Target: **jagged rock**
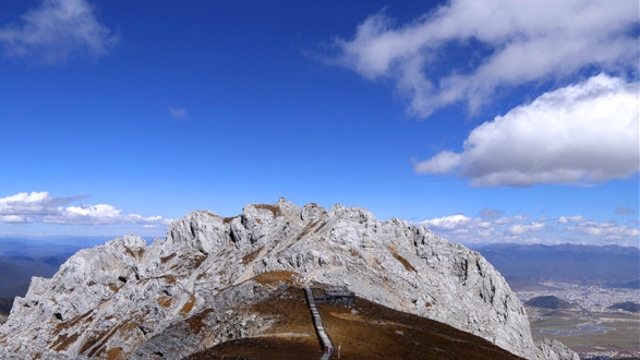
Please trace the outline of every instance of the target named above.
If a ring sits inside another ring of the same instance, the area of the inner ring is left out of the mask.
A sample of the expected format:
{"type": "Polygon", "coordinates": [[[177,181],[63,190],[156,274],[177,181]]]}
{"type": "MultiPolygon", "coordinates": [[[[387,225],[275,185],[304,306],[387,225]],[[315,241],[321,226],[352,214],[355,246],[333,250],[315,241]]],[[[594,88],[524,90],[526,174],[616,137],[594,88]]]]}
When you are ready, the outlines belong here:
{"type": "Polygon", "coordinates": [[[439,321],[484,338],[513,353],[528,359],[575,359],[575,354],[559,343],[545,342],[539,349],[533,343],[525,310],[500,274],[478,253],[440,238],[425,228],[412,226],[398,219],[381,222],[365,209],[335,205],[329,211],[312,203],[300,208],[283,199],[274,205],[247,205],[240,216],[223,218],[206,211],[194,212],[172,223],[166,239],[159,239],[149,246],[139,237],[128,235],[92,249],[82,250],[68,260],[51,279],[33,278],[27,296],[17,299],[6,323],[0,327],[0,358],[23,356],[57,359],[112,358],[151,359],[155,357],[180,358],[227,340],[258,334],[269,328],[269,319],[239,310],[242,305],[258,301],[277,289],[258,280],[260,273],[299,274],[316,282],[347,287],[361,297],[389,307],[439,321]]]}
{"type": "Polygon", "coordinates": [[[551,360],[580,360],[578,354],[574,352],[560,342],[554,339],[547,339],[545,338],[540,345],[540,349],[541,349],[546,359],[551,360]]]}

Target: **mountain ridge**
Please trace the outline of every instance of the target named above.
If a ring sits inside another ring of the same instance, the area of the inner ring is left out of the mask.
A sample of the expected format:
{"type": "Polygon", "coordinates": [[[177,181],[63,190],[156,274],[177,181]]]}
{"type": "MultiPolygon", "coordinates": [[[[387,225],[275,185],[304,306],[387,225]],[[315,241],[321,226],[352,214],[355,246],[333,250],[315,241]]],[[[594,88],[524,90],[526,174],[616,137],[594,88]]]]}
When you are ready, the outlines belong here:
{"type": "Polygon", "coordinates": [[[423,227],[415,227],[397,219],[381,222],[365,209],[334,206],[329,211],[314,204],[308,204],[301,208],[282,199],[274,205],[247,205],[240,216],[223,218],[207,211],[193,212],[172,224],[165,239],[158,239],[150,246],[141,238],[128,235],[92,249],[81,250],[64,263],[52,279],[34,278],[26,296],[16,300],[9,319],[0,329],[1,354],[10,359],[13,351],[52,358],[106,358],[108,354],[120,354],[116,358],[147,359],[157,352],[180,358],[222,342],[259,333],[270,326],[269,319],[239,315],[231,310],[236,303],[254,303],[275,290],[255,280],[258,275],[278,271],[291,271],[319,283],[347,287],[362,298],[398,310],[441,322],[486,339],[500,347],[527,359],[576,359],[575,354],[558,343],[543,343],[542,350],[533,344],[525,310],[500,274],[478,253],[440,238],[423,227]],[[39,324],[37,329],[30,329],[29,324],[39,324]],[[25,343],[25,336],[34,339],[25,343]]]}

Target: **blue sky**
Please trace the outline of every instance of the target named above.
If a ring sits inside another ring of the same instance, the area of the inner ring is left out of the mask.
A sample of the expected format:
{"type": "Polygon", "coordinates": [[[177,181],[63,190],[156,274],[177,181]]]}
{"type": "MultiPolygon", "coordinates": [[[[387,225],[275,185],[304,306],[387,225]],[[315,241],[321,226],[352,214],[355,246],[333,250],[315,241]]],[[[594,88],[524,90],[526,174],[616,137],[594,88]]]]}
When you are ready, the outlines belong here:
{"type": "Polygon", "coordinates": [[[203,1],[33,0],[0,3],[0,170],[0,236],[42,237],[53,235],[123,235],[163,236],[170,221],[197,209],[208,209],[223,216],[236,216],[247,203],[275,203],[282,195],[300,206],[312,201],[328,208],[335,204],[365,207],[383,220],[395,217],[422,224],[450,240],[469,244],[491,242],[617,244],[638,246],[639,229],[638,1],[620,0],[614,8],[608,1],[406,1],[313,2],[253,1],[219,2],[203,1]]]}

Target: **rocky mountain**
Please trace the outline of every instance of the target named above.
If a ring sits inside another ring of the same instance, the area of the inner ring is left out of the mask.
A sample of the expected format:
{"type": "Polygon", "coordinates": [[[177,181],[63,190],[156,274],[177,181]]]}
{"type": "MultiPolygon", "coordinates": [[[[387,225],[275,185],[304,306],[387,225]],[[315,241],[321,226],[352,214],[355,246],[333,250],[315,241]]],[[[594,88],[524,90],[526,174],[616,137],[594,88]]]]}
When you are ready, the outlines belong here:
{"type": "Polygon", "coordinates": [[[51,279],[34,277],[25,298],[16,298],[7,322],[0,327],[0,357],[10,359],[34,358],[67,359],[101,358],[106,359],[180,359],[222,343],[265,333],[274,324],[275,314],[246,310],[281,291],[288,278],[304,278],[313,283],[348,288],[361,298],[386,307],[440,322],[482,338],[518,356],[528,359],[577,359],[577,355],[558,342],[545,341],[539,348],[533,343],[525,309],[499,273],[479,253],[440,238],[424,228],[412,226],[401,220],[379,221],[366,209],[335,206],[328,211],[314,204],[299,207],[282,199],[276,205],[247,205],[240,216],[226,219],[207,211],[196,211],[173,223],[165,239],[159,239],[149,245],[139,237],[128,235],[94,248],[81,250],[65,262],[51,279]]]}

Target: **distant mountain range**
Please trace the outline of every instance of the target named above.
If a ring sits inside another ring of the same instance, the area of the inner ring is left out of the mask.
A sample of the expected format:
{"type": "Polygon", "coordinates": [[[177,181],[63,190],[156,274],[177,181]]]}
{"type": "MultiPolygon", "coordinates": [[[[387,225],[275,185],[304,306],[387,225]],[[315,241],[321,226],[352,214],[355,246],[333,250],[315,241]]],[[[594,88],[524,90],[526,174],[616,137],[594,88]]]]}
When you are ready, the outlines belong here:
{"type": "Polygon", "coordinates": [[[593,285],[609,287],[640,288],[640,249],[633,247],[623,247],[614,245],[598,246],[565,244],[557,245],[542,245],[494,244],[475,248],[479,252],[504,275],[512,288],[525,288],[546,281],[564,282],[583,285],[593,285]]]}
{"type": "Polygon", "coordinates": [[[10,313],[13,302],[13,299],[0,299],[0,315],[4,314],[7,315],[10,313]]]}
{"type": "Polygon", "coordinates": [[[66,261],[69,257],[81,249],[94,246],[105,242],[114,237],[91,237],[87,238],[67,237],[52,237],[41,239],[7,238],[0,238],[0,298],[12,298],[16,296],[25,296],[32,276],[50,278],[56,273],[60,265],[66,261]]]}

